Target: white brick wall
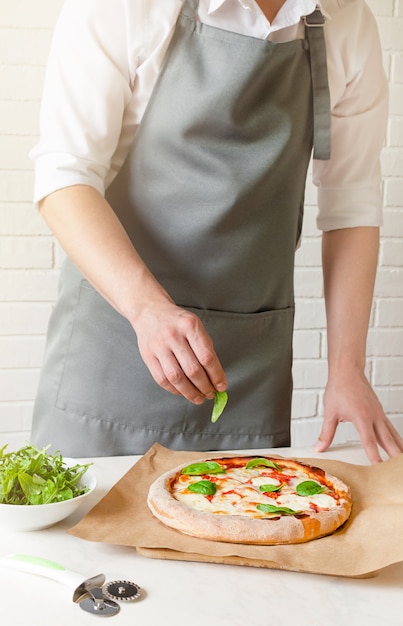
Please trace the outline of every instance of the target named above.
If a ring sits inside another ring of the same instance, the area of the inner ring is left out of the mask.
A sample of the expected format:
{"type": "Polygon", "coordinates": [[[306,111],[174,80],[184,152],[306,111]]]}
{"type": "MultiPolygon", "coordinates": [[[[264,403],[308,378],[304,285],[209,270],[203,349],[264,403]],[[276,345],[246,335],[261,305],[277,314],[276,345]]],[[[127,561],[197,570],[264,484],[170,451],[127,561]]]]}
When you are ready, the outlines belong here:
{"type": "MultiPolygon", "coordinates": [[[[44,223],[32,208],[32,167],[27,155],[37,136],[39,106],[46,60],[53,26],[63,0],[19,0],[15,2],[0,0],[0,447],[6,443],[11,447],[22,445],[29,437],[31,414],[44,346],[47,323],[56,295],[60,250],[44,223]]],[[[383,155],[385,216],[374,305],[368,344],[367,372],[390,418],[403,434],[403,113],[403,0],[369,0],[369,4],[377,17],[384,50],[385,67],[390,81],[390,116],[386,146],[383,155]]],[[[320,237],[315,225],[315,191],[308,182],[303,245],[297,254],[296,281],[297,308],[294,357],[293,443],[299,446],[313,444],[320,429],[324,386],[326,381],[326,352],[325,319],[320,261],[320,237]]],[[[335,442],[340,443],[358,439],[351,424],[345,424],[338,431],[335,442]]]]}

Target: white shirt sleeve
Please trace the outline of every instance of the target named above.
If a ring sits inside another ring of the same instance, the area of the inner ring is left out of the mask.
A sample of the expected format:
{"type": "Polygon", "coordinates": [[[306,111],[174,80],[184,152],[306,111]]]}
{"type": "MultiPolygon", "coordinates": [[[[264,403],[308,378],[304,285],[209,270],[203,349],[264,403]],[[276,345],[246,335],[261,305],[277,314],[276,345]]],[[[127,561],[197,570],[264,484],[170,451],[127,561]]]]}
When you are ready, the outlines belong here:
{"type": "MultiPolygon", "coordinates": [[[[63,7],[54,31],[45,80],[40,119],[40,140],[30,154],[35,163],[35,178],[34,201],[36,202],[57,189],[78,184],[90,185],[103,194],[113,165],[112,161],[119,143],[123,127],[132,121],[125,118],[125,110],[132,97],[132,86],[136,71],[136,63],[141,51],[141,28],[137,37],[130,38],[138,43],[138,50],[129,50],[127,39],[128,20],[125,12],[126,3],[121,0],[66,0],[63,7]]],[[[135,27],[132,18],[130,24],[135,27]]]]}
{"type": "Polygon", "coordinates": [[[339,13],[344,22],[344,28],[339,22],[337,16],[325,25],[329,29],[327,45],[330,88],[332,100],[332,149],[330,161],[313,161],[313,183],[318,186],[318,228],[324,231],[348,227],[382,225],[382,208],[380,155],[384,142],[388,111],[388,88],[382,61],[382,54],[375,18],[364,2],[358,1],[339,13]]]}

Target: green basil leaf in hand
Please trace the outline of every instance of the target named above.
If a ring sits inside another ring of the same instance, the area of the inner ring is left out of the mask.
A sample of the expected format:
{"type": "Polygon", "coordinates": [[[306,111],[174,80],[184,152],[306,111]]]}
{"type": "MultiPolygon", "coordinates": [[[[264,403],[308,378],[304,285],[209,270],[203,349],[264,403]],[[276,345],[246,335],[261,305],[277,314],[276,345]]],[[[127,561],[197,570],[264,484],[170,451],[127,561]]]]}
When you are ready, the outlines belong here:
{"type": "Polygon", "coordinates": [[[227,392],[223,391],[216,391],[215,394],[214,403],[211,418],[211,422],[214,423],[218,420],[224,410],[228,400],[228,396],[227,392]]]}
{"type": "Polygon", "coordinates": [[[188,490],[198,494],[207,495],[215,495],[217,488],[215,484],[208,480],[202,480],[198,482],[193,483],[188,486],[188,490]]]}
{"type": "Polygon", "coordinates": [[[296,488],[296,493],[300,496],[310,496],[325,492],[325,488],[315,481],[309,480],[308,481],[304,481],[298,484],[296,488]]]}

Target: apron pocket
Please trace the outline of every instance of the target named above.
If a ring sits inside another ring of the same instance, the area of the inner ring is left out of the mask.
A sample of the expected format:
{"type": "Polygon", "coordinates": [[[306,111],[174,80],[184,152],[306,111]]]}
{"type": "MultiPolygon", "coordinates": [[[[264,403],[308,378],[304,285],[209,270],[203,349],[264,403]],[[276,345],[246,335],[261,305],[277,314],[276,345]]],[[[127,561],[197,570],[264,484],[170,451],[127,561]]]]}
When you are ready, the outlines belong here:
{"type": "Polygon", "coordinates": [[[262,434],[287,430],[290,411],[291,393],[291,352],[294,309],[290,308],[254,314],[237,314],[188,308],[200,317],[213,340],[217,352],[227,374],[229,386],[229,402],[222,417],[215,425],[210,422],[212,403],[206,402],[200,406],[195,406],[183,398],[172,395],[157,385],[142,360],[138,350],[136,336],[129,322],[112,308],[84,279],[81,284],[72,330],[56,400],[56,407],[67,413],[123,425],[133,432],[139,430],[200,435],[207,432],[216,435],[262,434]]]}

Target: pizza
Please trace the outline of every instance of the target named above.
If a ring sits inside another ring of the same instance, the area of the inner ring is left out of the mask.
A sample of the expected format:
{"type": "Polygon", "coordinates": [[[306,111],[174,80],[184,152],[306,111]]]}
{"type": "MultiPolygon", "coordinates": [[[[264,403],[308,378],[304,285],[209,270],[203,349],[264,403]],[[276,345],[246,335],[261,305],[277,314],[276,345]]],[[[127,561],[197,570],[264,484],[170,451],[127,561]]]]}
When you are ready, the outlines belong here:
{"type": "Polygon", "coordinates": [[[166,525],[188,535],[209,540],[235,543],[269,545],[303,543],[330,534],[343,525],[350,516],[352,505],[350,488],[339,479],[320,468],[311,466],[298,460],[263,456],[233,456],[217,458],[205,458],[193,463],[179,466],[163,474],[152,483],[148,493],[147,503],[153,515],[166,525]]]}

